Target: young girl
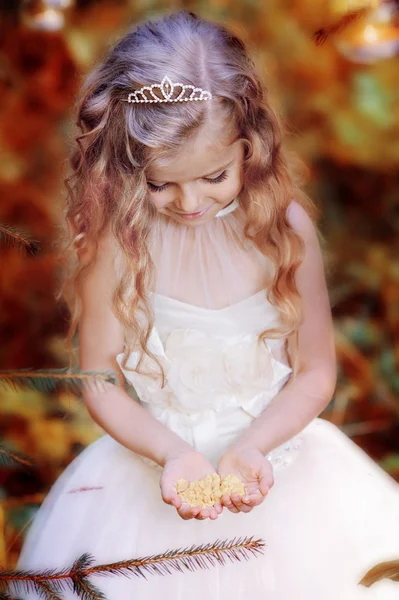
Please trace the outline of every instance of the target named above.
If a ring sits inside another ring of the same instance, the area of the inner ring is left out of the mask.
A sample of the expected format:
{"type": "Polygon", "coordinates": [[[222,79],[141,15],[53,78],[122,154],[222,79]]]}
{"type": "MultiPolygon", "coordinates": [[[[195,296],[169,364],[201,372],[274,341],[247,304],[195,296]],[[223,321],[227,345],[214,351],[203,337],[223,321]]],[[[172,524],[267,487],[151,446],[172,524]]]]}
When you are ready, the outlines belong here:
{"type": "MultiPolygon", "coordinates": [[[[77,257],[70,282],[72,319],[70,337],[79,324],[80,369],[117,372],[119,384],[87,385],[82,395],[90,415],[107,432],[78,455],[58,479],[33,520],[17,566],[24,570],[70,569],[81,554],[90,553],[100,565],[197,545],[252,536],[265,540],[264,553],[255,558],[199,570],[148,576],[147,580],[116,574],[94,581],[108,600],[203,600],[320,600],[393,599],[399,596],[399,584],[385,580],[368,588],[357,584],[372,565],[399,557],[399,485],[334,425],[318,417],[333,397],[336,379],[333,329],[313,205],[297,185],[282,145],[282,130],[243,42],[222,26],[182,11],[140,25],[127,34],[86,79],[78,109],[78,149],[73,156],[66,221],[70,224],[71,246],[77,257]],[[192,507],[182,501],[176,490],[177,480],[197,481],[212,473],[237,475],[246,487],[245,495],[227,494],[211,508],[192,507]]],[[[72,590],[65,590],[61,597],[76,598],[72,590]]]]}

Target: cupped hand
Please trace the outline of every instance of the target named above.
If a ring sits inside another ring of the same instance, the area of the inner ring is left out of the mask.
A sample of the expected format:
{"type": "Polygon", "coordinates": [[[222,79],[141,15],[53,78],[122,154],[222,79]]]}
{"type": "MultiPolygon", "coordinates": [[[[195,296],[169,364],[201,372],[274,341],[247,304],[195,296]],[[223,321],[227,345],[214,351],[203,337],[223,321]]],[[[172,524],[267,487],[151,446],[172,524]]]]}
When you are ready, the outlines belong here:
{"type": "Polygon", "coordinates": [[[214,466],[200,453],[191,448],[190,450],[185,450],[167,459],[165,463],[162,475],[160,481],[161,494],[164,502],[175,507],[180,517],[186,520],[194,518],[201,520],[208,518],[215,520],[224,509],[220,501],[215,506],[207,508],[193,507],[182,501],[176,491],[176,484],[179,479],[184,479],[188,482],[202,480],[205,476],[216,472],[214,466]]]}
{"type": "Polygon", "coordinates": [[[246,494],[243,497],[237,494],[227,495],[223,495],[221,503],[233,513],[243,512],[248,513],[256,506],[262,503],[274,483],[273,469],[271,464],[263,454],[255,448],[251,447],[230,449],[224,453],[220,459],[217,470],[221,478],[229,474],[234,474],[243,482],[246,494]]]}

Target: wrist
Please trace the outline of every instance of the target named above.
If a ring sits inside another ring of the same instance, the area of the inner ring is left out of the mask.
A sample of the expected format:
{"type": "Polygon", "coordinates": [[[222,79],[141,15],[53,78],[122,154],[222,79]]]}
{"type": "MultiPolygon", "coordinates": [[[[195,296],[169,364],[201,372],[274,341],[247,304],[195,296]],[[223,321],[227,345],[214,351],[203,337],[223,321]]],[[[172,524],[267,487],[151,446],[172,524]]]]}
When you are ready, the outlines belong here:
{"type": "Polygon", "coordinates": [[[158,464],[162,467],[170,460],[177,458],[189,453],[197,453],[197,451],[190,445],[183,440],[179,439],[173,442],[167,446],[161,454],[158,464]]]}
{"type": "Polygon", "coordinates": [[[237,456],[241,456],[244,454],[255,452],[260,452],[259,448],[258,448],[252,443],[248,441],[243,441],[237,440],[237,442],[233,443],[225,452],[223,456],[227,456],[232,457],[237,456]]]}

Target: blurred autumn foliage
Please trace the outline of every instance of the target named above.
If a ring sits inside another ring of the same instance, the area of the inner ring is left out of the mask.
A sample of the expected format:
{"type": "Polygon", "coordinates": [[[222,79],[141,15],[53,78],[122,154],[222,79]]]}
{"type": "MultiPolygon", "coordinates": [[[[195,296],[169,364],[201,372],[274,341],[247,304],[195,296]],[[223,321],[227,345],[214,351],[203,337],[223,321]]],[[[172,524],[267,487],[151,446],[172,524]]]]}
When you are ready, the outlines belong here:
{"type": "MultiPolygon", "coordinates": [[[[53,250],[64,192],[63,180],[74,135],[74,99],[82,77],[90,67],[126,29],[140,19],[185,7],[227,24],[247,41],[279,111],[286,117],[292,148],[308,162],[311,174],[308,193],[321,205],[323,216],[321,228],[326,239],[329,285],[335,323],[339,370],[337,393],[323,416],[339,426],[399,481],[399,262],[398,251],[399,217],[399,94],[396,57],[368,65],[357,64],[341,55],[332,39],[317,47],[311,35],[333,17],[324,0],[294,0],[290,3],[223,0],[169,2],[165,0],[121,0],[113,2],[82,0],[70,11],[64,27],[52,30],[28,27],[21,17],[22,1],[4,13],[0,31],[0,222],[25,229],[40,245],[39,251],[35,256],[19,252],[14,248],[1,246],[0,295],[0,369],[58,367],[67,365],[63,338],[68,318],[64,307],[55,303],[54,292],[58,275],[53,250]]],[[[46,395],[30,390],[0,389],[0,441],[35,458],[35,466],[26,469],[0,467],[0,566],[11,568],[16,563],[24,529],[56,477],[83,448],[103,433],[91,420],[78,397],[66,393],[46,395]]]]}

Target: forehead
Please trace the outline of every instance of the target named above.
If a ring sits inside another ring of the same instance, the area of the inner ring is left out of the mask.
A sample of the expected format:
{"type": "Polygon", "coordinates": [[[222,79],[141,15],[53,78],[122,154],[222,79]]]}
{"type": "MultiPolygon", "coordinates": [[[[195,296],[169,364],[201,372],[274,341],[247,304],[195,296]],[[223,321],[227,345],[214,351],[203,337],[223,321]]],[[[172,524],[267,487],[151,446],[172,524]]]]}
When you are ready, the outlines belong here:
{"type": "Polygon", "coordinates": [[[209,131],[207,135],[199,134],[194,139],[183,144],[177,153],[172,156],[167,156],[157,159],[156,157],[148,169],[147,176],[162,181],[178,181],[186,179],[195,179],[216,170],[230,162],[239,156],[240,146],[239,141],[223,140],[212,137],[210,140],[209,131]]]}

